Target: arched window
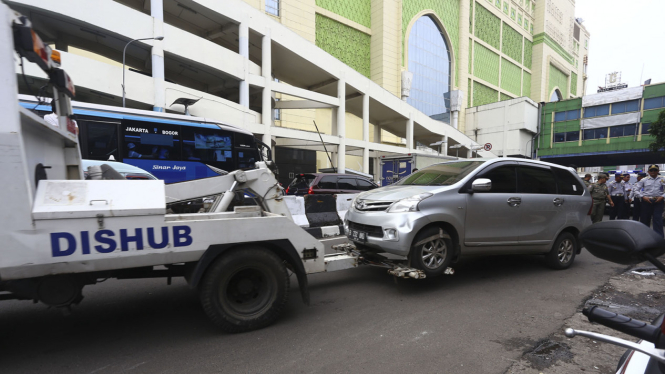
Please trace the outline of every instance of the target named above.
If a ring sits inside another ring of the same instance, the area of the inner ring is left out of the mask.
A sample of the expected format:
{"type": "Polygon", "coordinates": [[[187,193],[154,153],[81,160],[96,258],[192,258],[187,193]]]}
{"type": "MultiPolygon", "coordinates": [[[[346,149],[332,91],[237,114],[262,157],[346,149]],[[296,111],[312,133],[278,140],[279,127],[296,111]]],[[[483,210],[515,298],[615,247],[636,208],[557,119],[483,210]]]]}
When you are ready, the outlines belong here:
{"type": "Polygon", "coordinates": [[[449,48],[441,30],[435,21],[429,16],[422,16],[415,23],[410,32],[408,40],[408,69],[413,75],[411,91],[407,101],[411,105],[434,119],[449,122],[450,99],[451,63],[449,48]]]}
{"type": "Polygon", "coordinates": [[[561,92],[557,89],[555,89],[552,94],[550,100],[550,102],[562,101],[562,96],[561,92]]]}

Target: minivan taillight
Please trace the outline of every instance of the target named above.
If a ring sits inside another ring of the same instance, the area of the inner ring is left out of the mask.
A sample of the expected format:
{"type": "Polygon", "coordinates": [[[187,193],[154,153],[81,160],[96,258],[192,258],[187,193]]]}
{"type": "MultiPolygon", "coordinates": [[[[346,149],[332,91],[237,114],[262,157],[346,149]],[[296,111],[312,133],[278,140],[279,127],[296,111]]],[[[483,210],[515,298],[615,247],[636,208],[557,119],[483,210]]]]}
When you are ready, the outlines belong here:
{"type": "Polygon", "coordinates": [[[289,192],[290,186],[289,188],[288,186],[285,192],[287,195],[289,192]]]}
{"type": "Polygon", "coordinates": [[[313,194],[313,190],[312,187],[309,187],[308,194],[313,194]]]}

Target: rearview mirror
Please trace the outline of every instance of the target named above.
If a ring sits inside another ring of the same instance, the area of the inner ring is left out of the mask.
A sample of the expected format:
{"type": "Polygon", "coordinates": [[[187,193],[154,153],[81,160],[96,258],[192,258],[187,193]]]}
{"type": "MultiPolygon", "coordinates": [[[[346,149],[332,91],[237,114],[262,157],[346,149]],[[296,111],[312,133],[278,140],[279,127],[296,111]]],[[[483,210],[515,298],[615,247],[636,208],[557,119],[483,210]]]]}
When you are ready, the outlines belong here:
{"type": "Polygon", "coordinates": [[[665,253],[665,240],[648,227],[640,222],[628,220],[613,221],[601,222],[594,224],[583,231],[579,237],[583,245],[590,253],[599,258],[615,263],[629,265],[640,263],[646,260],[642,254],[647,253],[655,257],[657,257],[665,253]]]}
{"type": "Polygon", "coordinates": [[[475,180],[472,182],[472,191],[475,192],[487,192],[491,190],[492,184],[491,180],[489,179],[484,178],[480,178],[475,180]]]}

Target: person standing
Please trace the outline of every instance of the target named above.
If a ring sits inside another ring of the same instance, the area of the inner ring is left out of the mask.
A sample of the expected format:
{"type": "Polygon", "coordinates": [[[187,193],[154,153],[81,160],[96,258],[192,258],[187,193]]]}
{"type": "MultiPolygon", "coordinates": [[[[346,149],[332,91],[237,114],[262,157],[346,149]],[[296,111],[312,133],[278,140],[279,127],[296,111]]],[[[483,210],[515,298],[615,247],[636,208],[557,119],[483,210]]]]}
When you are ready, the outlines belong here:
{"type": "Polygon", "coordinates": [[[662,218],[665,194],[664,188],[665,182],[660,178],[658,165],[651,165],[648,169],[649,176],[639,181],[634,188],[635,191],[634,196],[641,200],[641,217],[640,221],[645,225],[650,226],[653,219],[653,230],[662,237],[663,235],[663,218],[662,218]]]}
{"type": "Polygon", "coordinates": [[[591,174],[586,174],[584,177],[583,181],[587,189],[591,187],[590,186],[594,183],[591,182],[591,178],[592,178],[591,174]]]}
{"type": "Polygon", "coordinates": [[[598,179],[597,183],[593,184],[589,187],[589,191],[592,197],[593,201],[592,211],[591,215],[592,223],[601,222],[603,218],[605,207],[605,203],[607,199],[609,199],[610,205],[614,208],[614,204],[609,196],[609,192],[606,183],[608,176],[602,173],[598,175],[598,179]]]}
{"type": "Polygon", "coordinates": [[[636,197],[635,194],[638,182],[648,175],[645,173],[639,173],[637,177],[637,181],[633,187],[630,193],[630,200],[632,200],[633,204],[633,220],[636,221],[640,221],[641,207],[641,203],[642,205],[641,199],[636,197]]]}
{"type": "Polygon", "coordinates": [[[630,182],[630,173],[623,173],[622,177],[624,184],[625,196],[624,194],[625,201],[624,205],[623,216],[619,217],[621,219],[630,219],[631,203],[631,194],[633,186],[630,182]]]}
{"type": "Polygon", "coordinates": [[[610,220],[621,219],[623,218],[625,202],[624,198],[625,194],[625,188],[621,173],[618,170],[615,175],[615,180],[608,183],[607,187],[610,195],[610,199],[613,203],[613,207],[610,211],[610,220]]]}

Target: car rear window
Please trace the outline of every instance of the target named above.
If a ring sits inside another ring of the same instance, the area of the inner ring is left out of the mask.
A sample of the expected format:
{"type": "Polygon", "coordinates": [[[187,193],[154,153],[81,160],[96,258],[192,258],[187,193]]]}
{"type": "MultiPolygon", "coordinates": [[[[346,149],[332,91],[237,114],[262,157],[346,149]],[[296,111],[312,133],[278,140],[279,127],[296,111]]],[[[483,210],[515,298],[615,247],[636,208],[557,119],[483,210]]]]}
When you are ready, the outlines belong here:
{"type": "Polygon", "coordinates": [[[485,162],[481,161],[464,161],[462,162],[452,162],[433,165],[420,170],[417,172],[397,182],[398,185],[425,185],[429,186],[444,185],[451,185],[461,180],[485,162]]]}
{"type": "Polygon", "coordinates": [[[552,170],[556,176],[557,182],[558,194],[575,195],[582,195],[584,191],[584,187],[580,183],[577,176],[572,174],[571,172],[560,168],[553,167],[552,170]]]}
{"type": "Polygon", "coordinates": [[[549,167],[545,168],[536,167],[520,166],[518,169],[519,180],[518,185],[518,192],[521,193],[548,194],[557,194],[557,185],[553,174],[549,167]]]}
{"type": "Polygon", "coordinates": [[[298,189],[304,188],[305,189],[309,188],[311,184],[315,179],[315,175],[298,175],[291,183],[288,187],[298,189]]]}

